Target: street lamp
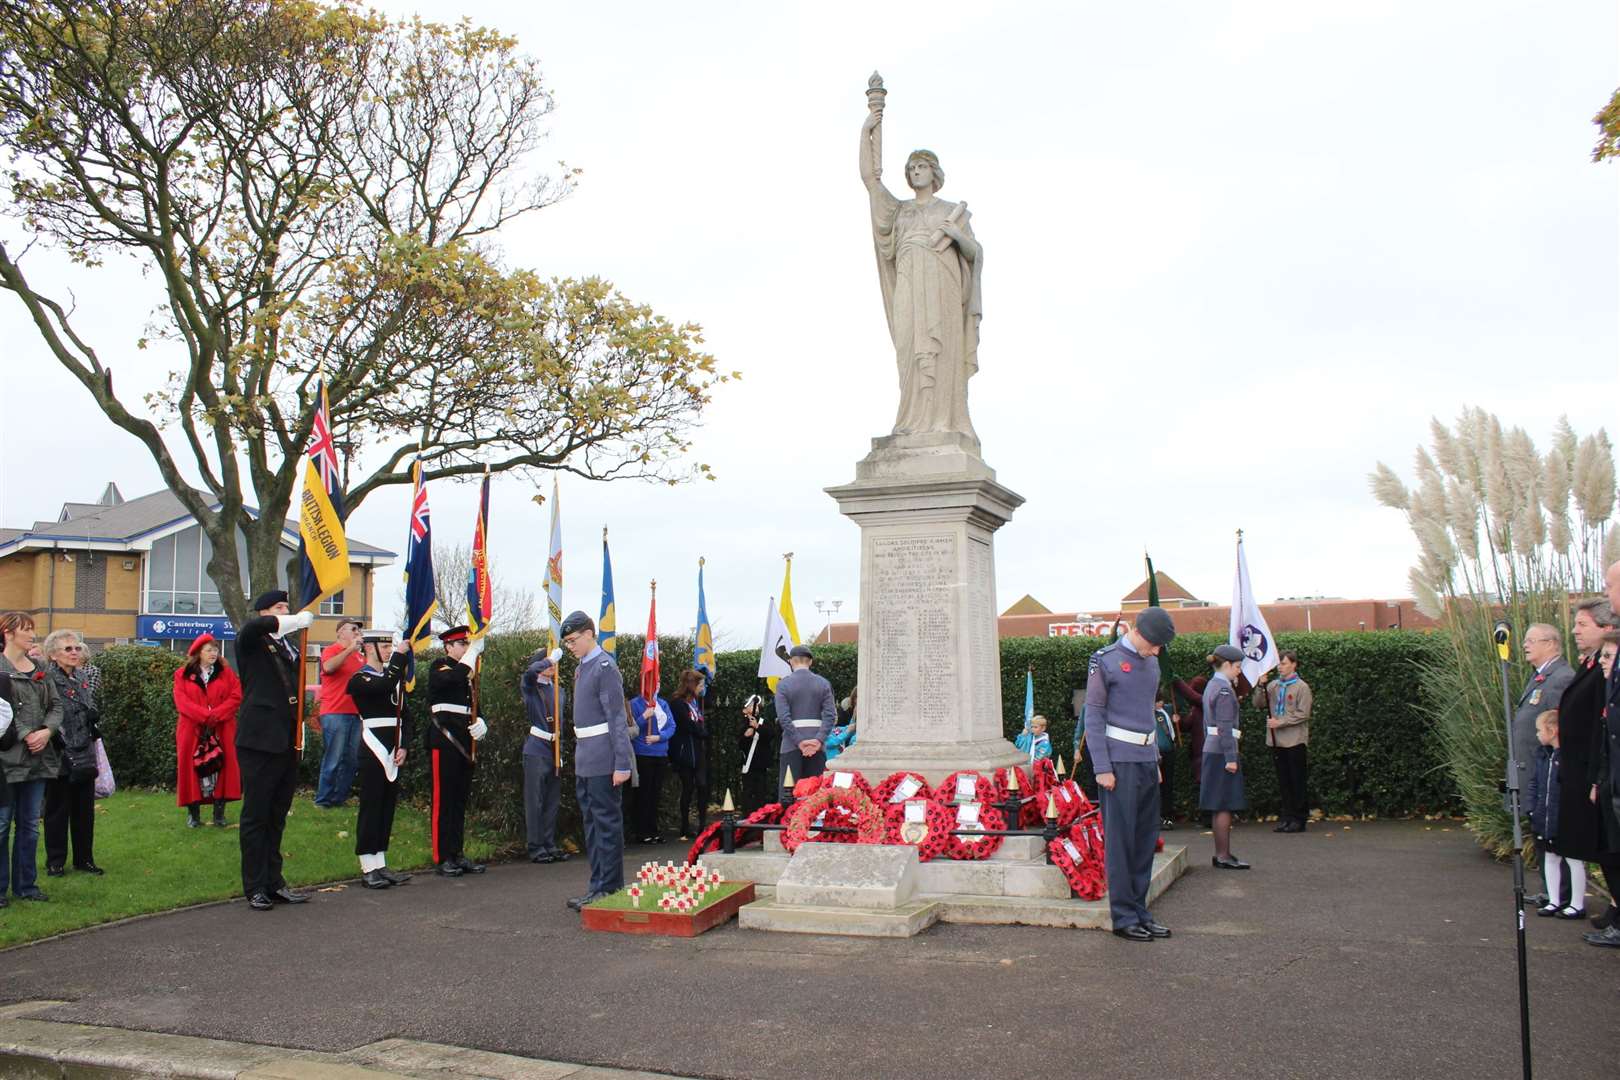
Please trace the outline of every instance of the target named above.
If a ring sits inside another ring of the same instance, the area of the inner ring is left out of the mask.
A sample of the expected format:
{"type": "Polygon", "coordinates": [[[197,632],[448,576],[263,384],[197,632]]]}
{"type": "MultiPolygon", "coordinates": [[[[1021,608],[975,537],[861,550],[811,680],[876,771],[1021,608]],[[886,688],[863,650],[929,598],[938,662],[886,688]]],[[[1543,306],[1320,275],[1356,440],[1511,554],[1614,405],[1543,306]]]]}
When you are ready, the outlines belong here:
{"type": "Polygon", "coordinates": [[[823,599],[819,598],[814,601],[815,608],[824,618],[824,630],[828,645],[832,643],[830,624],[844,602],[840,599],[823,599]]]}

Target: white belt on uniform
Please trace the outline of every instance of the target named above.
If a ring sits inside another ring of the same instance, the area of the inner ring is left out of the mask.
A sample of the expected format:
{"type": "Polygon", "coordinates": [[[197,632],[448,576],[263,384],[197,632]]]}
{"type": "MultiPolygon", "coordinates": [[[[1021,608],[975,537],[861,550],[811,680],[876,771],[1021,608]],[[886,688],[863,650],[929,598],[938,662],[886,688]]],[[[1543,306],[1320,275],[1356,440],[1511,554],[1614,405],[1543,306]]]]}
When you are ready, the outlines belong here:
{"type": "Polygon", "coordinates": [[[606,722],[575,729],[576,738],[587,738],[602,735],[607,733],[610,728],[606,722]]]}
{"type": "Polygon", "coordinates": [[[548,742],[552,741],[554,737],[552,733],[544,730],[537,726],[530,725],[529,734],[535,737],[548,742]]]}
{"type": "Polygon", "coordinates": [[[1142,732],[1121,728],[1108,723],[1105,727],[1105,734],[1109,738],[1135,745],[1144,746],[1152,744],[1155,740],[1156,732],[1142,732]]]}
{"type": "Polygon", "coordinates": [[[431,706],[431,711],[435,713],[446,713],[462,715],[471,715],[471,706],[451,703],[436,703],[431,706]]]}
{"type": "MultiPolygon", "coordinates": [[[[1206,737],[1219,737],[1219,728],[1216,726],[1206,726],[1206,737]]],[[[1235,738],[1239,738],[1241,734],[1240,729],[1233,727],[1230,734],[1235,738]]]]}
{"type": "Polygon", "coordinates": [[[361,740],[374,756],[383,770],[387,781],[392,783],[397,780],[399,766],[395,763],[393,751],[383,745],[373,731],[386,728],[394,728],[400,721],[395,717],[363,717],[362,722],[361,740]]]}
{"type": "Polygon", "coordinates": [[[393,716],[387,716],[383,717],[362,717],[362,725],[367,729],[373,729],[388,728],[397,726],[400,722],[398,718],[393,716]]]}
{"type": "Polygon", "coordinates": [[[810,728],[808,727],[820,728],[822,721],[818,718],[813,719],[796,719],[792,721],[792,725],[797,728],[810,728]]]}

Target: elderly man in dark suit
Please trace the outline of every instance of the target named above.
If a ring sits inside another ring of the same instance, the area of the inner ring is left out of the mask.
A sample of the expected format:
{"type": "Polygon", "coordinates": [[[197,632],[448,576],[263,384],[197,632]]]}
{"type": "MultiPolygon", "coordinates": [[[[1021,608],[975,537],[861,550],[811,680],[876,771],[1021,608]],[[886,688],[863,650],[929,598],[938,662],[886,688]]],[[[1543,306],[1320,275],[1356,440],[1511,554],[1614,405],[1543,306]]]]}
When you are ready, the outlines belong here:
{"type": "Polygon", "coordinates": [[[309,612],[289,615],[288,594],[277,589],[254,600],[255,615],[236,630],[237,671],[244,696],[238,712],[236,743],[242,782],[242,806],[239,829],[243,890],[252,910],[269,911],[277,904],[301,904],[309,898],[288,888],[282,874],[281,841],[297,778],[297,752],[294,748],[299,655],[286,636],[309,626],[315,617],[309,612]]]}
{"type": "Polygon", "coordinates": [[[1547,623],[1536,623],[1527,628],[1522,644],[1524,658],[1537,669],[1525,686],[1518,700],[1512,723],[1513,750],[1518,769],[1521,793],[1528,791],[1529,772],[1535,760],[1538,742],[1536,734],[1536,718],[1544,711],[1557,709],[1564,691],[1574,679],[1574,671],[1562,656],[1562,638],[1557,628],[1547,623]]]}

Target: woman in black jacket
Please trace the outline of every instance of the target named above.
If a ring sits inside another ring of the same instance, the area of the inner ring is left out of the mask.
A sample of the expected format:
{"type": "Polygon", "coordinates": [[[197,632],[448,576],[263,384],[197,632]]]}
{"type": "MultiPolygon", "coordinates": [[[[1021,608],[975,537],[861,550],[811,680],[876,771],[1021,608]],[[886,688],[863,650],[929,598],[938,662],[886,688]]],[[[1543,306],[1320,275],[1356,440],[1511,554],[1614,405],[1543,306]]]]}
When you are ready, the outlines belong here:
{"type": "MultiPolygon", "coordinates": [[[[1594,861],[1599,858],[1600,844],[1597,808],[1589,798],[1594,753],[1604,702],[1605,678],[1598,658],[1606,631],[1613,628],[1614,616],[1605,600],[1590,600],[1579,605],[1571,627],[1579,657],[1574,666],[1576,675],[1559,700],[1558,712],[1559,752],[1559,788],[1557,853],[1573,860],[1594,861]]],[[[1571,896],[1566,903],[1577,911],[1584,908],[1584,897],[1571,896]]],[[[1597,921],[1606,927],[1613,915],[1613,908],[1597,921]]],[[[1564,899],[1549,896],[1549,904],[1563,906],[1564,899]]]]}
{"type": "Polygon", "coordinates": [[[60,775],[46,782],[43,817],[47,876],[59,877],[66,873],[70,836],[73,869],[100,877],[103,872],[93,859],[96,772],[94,746],[98,733],[99,706],[87,664],[88,650],[78,632],[60,628],[47,635],[43,647],[48,669],[64,708],[62,725],[54,737],[61,762],[60,775]]]}
{"type": "Polygon", "coordinates": [[[706,828],[709,799],[708,761],[708,731],[703,710],[702,696],[706,681],[704,675],[696,670],[687,670],[682,674],[678,693],[670,701],[676,729],[669,746],[669,762],[680,780],[680,837],[689,839],[706,828]],[[697,803],[697,826],[695,831],[689,827],[691,805],[695,795],[697,803]]]}

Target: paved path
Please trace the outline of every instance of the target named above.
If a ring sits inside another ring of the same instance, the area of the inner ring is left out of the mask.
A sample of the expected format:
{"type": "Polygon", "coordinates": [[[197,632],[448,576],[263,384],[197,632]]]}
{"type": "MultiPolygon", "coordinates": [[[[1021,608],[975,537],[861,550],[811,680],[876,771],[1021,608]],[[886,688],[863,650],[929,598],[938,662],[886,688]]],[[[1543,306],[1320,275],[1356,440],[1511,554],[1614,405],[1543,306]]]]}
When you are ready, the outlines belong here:
{"type": "MultiPolygon", "coordinates": [[[[925,1070],[958,1080],[1007,1076],[1327,1078],[1512,1076],[1519,1074],[1510,872],[1482,856],[1461,828],[1421,823],[1368,823],[1279,837],[1258,826],[1238,829],[1236,848],[1257,867],[1245,874],[1210,869],[1206,839],[1189,830],[1194,867],[1155,908],[1176,935],[1171,941],[1137,946],[1094,931],[945,925],[906,941],[784,936],[724,928],[692,940],[585,934],[561,902],[584,885],[582,860],[558,866],[511,865],[456,882],[419,877],[403,890],[328,892],[302,908],[256,914],[238,902],[123,924],[0,953],[0,1001],[69,1000],[39,1017],[338,1052],[394,1036],[569,1061],[708,1076],[801,1080],[914,1078],[925,1070]]],[[[1620,952],[1584,946],[1579,923],[1529,918],[1532,1001],[1538,1076],[1613,1080],[1620,1045],[1620,952]]]]}

